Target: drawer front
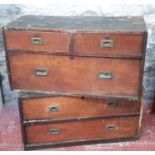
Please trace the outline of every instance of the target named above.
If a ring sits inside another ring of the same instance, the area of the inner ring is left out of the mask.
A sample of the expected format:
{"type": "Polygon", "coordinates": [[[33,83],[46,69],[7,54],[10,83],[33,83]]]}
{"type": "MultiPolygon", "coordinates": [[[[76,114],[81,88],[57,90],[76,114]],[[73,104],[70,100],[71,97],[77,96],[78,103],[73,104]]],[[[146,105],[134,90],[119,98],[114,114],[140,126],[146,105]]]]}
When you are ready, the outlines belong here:
{"type": "Polygon", "coordinates": [[[74,40],[73,51],[76,53],[87,55],[91,55],[108,56],[134,56],[140,56],[142,55],[142,51],[143,45],[144,35],[142,34],[114,34],[96,33],[78,33],[74,35],[74,40]]]}
{"type": "Polygon", "coordinates": [[[51,92],[54,94],[59,94],[57,93],[66,94],[93,95],[97,95],[101,96],[106,95],[118,95],[120,98],[120,95],[127,96],[136,96],[138,91],[141,62],[140,60],[124,59],[113,59],[95,58],[77,57],[72,60],[70,57],[64,56],[34,55],[36,54],[16,54],[14,55],[10,54],[9,58],[10,70],[11,74],[12,86],[15,89],[20,89],[25,90],[51,92]]]}
{"type": "Polygon", "coordinates": [[[103,119],[89,120],[83,120],[75,122],[71,122],[61,123],[38,125],[26,126],[25,128],[26,138],[27,144],[33,144],[53,142],[61,142],[85,140],[90,140],[109,139],[122,138],[135,136],[139,133],[138,132],[139,117],[126,117],[122,118],[103,119]]]}
{"type": "Polygon", "coordinates": [[[22,113],[24,121],[25,120],[49,119],[70,119],[75,118],[75,119],[79,118],[83,118],[101,116],[113,116],[126,114],[130,114],[139,113],[140,109],[140,102],[136,101],[120,100],[104,99],[100,99],[84,98],[84,99],[77,97],[46,97],[44,98],[26,99],[22,99],[20,103],[19,103],[22,108],[22,113]]]}
{"type": "Polygon", "coordinates": [[[19,50],[36,51],[47,51],[52,53],[57,52],[68,53],[69,51],[69,33],[55,32],[44,32],[26,31],[5,31],[5,34],[6,46],[8,50],[19,50]]]}

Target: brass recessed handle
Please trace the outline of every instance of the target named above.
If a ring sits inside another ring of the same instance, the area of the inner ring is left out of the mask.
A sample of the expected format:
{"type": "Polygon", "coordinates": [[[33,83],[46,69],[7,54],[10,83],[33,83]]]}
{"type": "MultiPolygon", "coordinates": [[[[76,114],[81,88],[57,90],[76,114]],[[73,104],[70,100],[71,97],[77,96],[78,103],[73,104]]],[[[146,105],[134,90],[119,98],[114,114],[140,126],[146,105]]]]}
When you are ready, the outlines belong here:
{"type": "Polygon", "coordinates": [[[57,106],[50,106],[48,109],[49,112],[58,112],[59,111],[59,107],[57,106]]]}
{"type": "Polygon", "coordinates": [[[100,45],[101,48],[112,48],[114,46],[114,42],[109,35],[105,35],[103,40],[101,40],[100,45]]]}
{"type": "Polygon", "coordinates": [[[101,39],[100,47],[103,48],[112,48],[113,46],[113,40],[109,39],[110,40],[104,39],[102,41],[101,39]]]}
{"type": "Polygon", "coordinates": [[[112,79],[112,73],[110,72],[98,72],[97,75],[98,78],[101,79],[107,80],[110,79],[108,80],[112,79]]]}
{"type": "Polygon", "coordinates": [[[32,45],[43,45],[43,41],[41,37],[33,37],[31,41],[32,43],[32,45]]]}
{"type": "Polygon", "coordinates": [[[106,125],[105,129],[108,131],[114,131],[116,129],[116,125],[114,124],[110,124],[106,125]]]}
{"type": "Polygon", "coordinates": [[[113,108],[117,107],[117,102],[113,101],[109,101],[107,104],[108,109],[109,108],[113,108]]]}
{"type": "Polygon", "coordinates": [[[60,133],[60,129],[54,128],[55,129],[50,129],[48,132],[48,134],[53,135],[58,135],[60,133]]]}
{"type": "Polygon", "coordinates": [[[45,69],[36,68],[35,71],[35,75],[38,76],[48,76],[48,71],[49,70],[45,69]]]}

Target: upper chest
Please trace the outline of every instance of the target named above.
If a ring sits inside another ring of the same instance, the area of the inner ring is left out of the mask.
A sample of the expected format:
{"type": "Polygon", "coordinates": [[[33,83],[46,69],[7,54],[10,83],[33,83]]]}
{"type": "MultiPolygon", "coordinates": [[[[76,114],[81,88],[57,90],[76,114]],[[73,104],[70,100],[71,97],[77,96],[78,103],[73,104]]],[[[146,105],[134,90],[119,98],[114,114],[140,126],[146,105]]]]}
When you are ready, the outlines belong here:
{"type": "Polygon", "coordinates": [[[40,16],[24,16],[16,21],[9,24],[5,29],[5,33],[6,45],[8,50],[26,50],[27,52],[32,51],[30,52],[38,51],[52,54],[65,55],[89,56],[118,57],[134,57],[138,58],[142,56],[142,51],[144,40],[144,36],[146,29],[145,24],[142,18],[138,17],[126,18],[128,17],[60,17],[52,16],[54,17],[40,16]]]}
{"type": "Polygon", "coordinates": [[[141,87],[141,83],[142,71],[145,53],[146,39],[147,35],[146,28],[144,21],[141,17],[71,17],[24,16],[4,27],[4,32],[7,55],[9,65],[11,84],[13,89],[18,89],[45,92],[67,94],[71,95],[75,94],[82,95],[108,96],[127,97],[131,96],[138,97],[141,87]]]}

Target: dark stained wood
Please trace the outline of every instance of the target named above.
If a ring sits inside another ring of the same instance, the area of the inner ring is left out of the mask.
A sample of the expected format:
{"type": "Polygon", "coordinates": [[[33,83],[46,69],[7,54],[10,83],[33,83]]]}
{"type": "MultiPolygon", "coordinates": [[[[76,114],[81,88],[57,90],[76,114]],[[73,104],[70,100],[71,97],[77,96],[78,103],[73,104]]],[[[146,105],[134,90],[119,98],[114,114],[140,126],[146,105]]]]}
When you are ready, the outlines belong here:
{"type": "Polygon", "coordinates": [[[77,118],[107,116],[114,116],[126,114],[130,114],[139,113],[140,109],[140,105],[141,105],[139,101],[118,100],[106,99],[108,100],[102,99],[83,98],[75,97],[65,97],[59,96],[61,97],[50,97],[31,99],[26,99],[21,100],[22,113],[24,121],[25,120],[29,120],[50,119],[66,119],[77,118]],[[54,111],[49,111],[53,108],[54,111]]]}
{"type": "Polygon", "coordinates": [[[58,123],[37,125],[27,126],[25,127],[27,144],[32,144],[53,142],[76,141],[80,140],[99,139],[108,139],[121,138],[130,137],[134,136],[138,134],[138,125],[139,117],[129,117],[127,118],[121,118],[105,119],[101,119],[82,121],[76,122],[58,123]],[[53,135],[48,132],[53,129],[58,129],[60,133],[53,135]],[[114,129],[110,130],[107,130],[108,126],[114,126],[114,129]]]}
{"type": "Polygon", "coordinates": [[[76,141],[64,142],[48,143],[32,144],[25,144],[24,147],[25,150],[32,150],[39,149],[43,149],[51,147],[62,147],[73,146],[77,145],[75,146],[84,145],[96,144],[101,143],[109,143],[122,142],[120,143],[130,141],[135,141],[139,139],[139,135],[136,135],[132,137],[119,138],[109,139],[104,139],[92,140],[94,139],[84,140],[76,141]]]}
{"type": "Polygon", "coordinates": [[[7,29],[18,29],[32,30],[41,29],[46,30],[50,29],[61,30],[71,30],[90,31],[104,31],[123,32],[129,32],[140,33],[146,31],[146,26],[143,17],[106,17],[82,16],[35,16],[29,15],[27,16],[23,16],[18,19],[17,20],[10,23],[4,28],[7,29]]]}
{"type": "Polygon", "coordinates": [[[141,56],[142,54],[142,49],[143,45],[144,35],[140,34],[122,34],[104,33],[88,33],[82,32],[84,33],[80,33],[74,34],[73,40],[74,38],[73,45],[73,54],[74,52],[78,54],[79,53],[87,55],[112,56],[128,56],[126,55],[133,56],[141,56]],[[113,41],[113,47],[108,48],[104,48],[100,46],[101,40],[105,39],[105,35],[106,37],[108,35],[113,41]]]}
{"type": "Polygon", "coordinates": [[[87,58],[85,57],[77,57],[71,60],[70,57],[64,56],[34,55],[36,54],[10,54],[9,57],[11,75],[12,87],[13,89],[17,89],[35,91],[50,92],[53,94],[59,93],[60,94],[67,94],[72,95],[70,94],[96,95],[101,96],[105,95],[127,96],[132,96],[136,97],[139,85],[140,85],[139,80],[141,62],[140,60],[120,59],[87,58]],[[112,79],[98,79],[98,72],[112,72],[112,79]],[[35,76],[35,68],[48,69],[48,76],[35,76]]]}
{"type": "Polygon", "coordinates": [[[68,53],[69,51],[69,43],[70,45],[69,37],[69,33],[47,32],[28,31],[27,31],[6,31],[4,32],[6,41],[6,46],[9,51],[11,49],[16,50],[28,50],[26,51],[33,50],[34,52],[37,51],[50,51],[53,53],[57,52],[62,53],[68,53]],[[32,38],[36,37],[34,36],[37,36],[43,40],[43,44],[41,45],[33,45],[32,42],[32,38]]]}
{"type": "Polygon", "coordinates": [[[21,99],[22,98],[18,97],[17,102],[18,102],[19,114],[20,118],[19,116],[20,120],[21,131],[22,141],[24,145],[24,150],[25,148],[26,140],[25,133],[26,135],[25,130],[23,123],[23,111],[22,107],[20,103],[21,99]]]}

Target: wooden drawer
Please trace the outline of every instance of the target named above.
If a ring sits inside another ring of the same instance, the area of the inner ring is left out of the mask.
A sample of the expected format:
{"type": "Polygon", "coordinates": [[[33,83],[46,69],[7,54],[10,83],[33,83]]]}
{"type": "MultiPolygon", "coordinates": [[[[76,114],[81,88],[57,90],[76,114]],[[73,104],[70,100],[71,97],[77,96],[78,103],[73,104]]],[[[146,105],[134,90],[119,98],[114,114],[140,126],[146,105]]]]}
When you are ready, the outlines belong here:
{"type": "Polygon", "coordinates": [[[9,65],[11,76],[12,88],[15,89],[34,91],[50,92],[54,94],[82,95],[107,96],[117,96],[119,97],[123,96],[128,97],[132,96],[136,97],[139,90],[140,80],[140,75],[141,61],[134,59],[121,59],[99,58],[75,57],[74,59],[70,59],[70,57],[66,56],[58,56],[27,54],[9,54],[9,65]]]}
{"type": "Polygon", "coordinates": [[[58,143],[71,142],[93,140],[110,139],[127,138],[137,136],[139,128],[139,118],[140,117],[137,116],[133,117],[122,117],[107,119],[102,119],[82,120],[74,122],[56,123],[41,124],[37,125],[33,125],[25,126],[25,135],[27,144],[31,145],[32,144],[40,144],[42,145],[46,143],[51,144],[58,143]]]}
{"type": "Polygon", "coordinates": [[[86,33],[82,32],[84,33],[78,33],[73,36],[74,40],[73,51],[78,54],[89,55],[108,56],[118,56],[123,57],[130,56],[132,57],[137,56],[141,56],[142,54],[143,45],[144,39],[144,34],[134,34],[128,33],[130,34],[112,33],[86,33]]]}
{"type": "Polygon", "coordinates": [[[62,53],[68,53],[69,51],[69,33],[61,32],[46,32],[28,31],[12,31],[10,30],[6,31],[5,32],[6,48],[9,50],[21,50],[34,51],[32,52],[39,51],[47,51],[53,53],[57,52],[62,53]]]}
{"type": "Polygon", "coordinates": [[[30,120],[51,119],[55,120],[60,119],[60,120],[67,119],[74,119],[92,117],[111,116],[124,115],[128,115],[139,114],[140,112],[140,105],[141,105],[139,101],[133,101],[117,99],[96,99],[88,98],[72,97],[68,97],[58,96],[56,97],[47,97],[37,98],[21,99],[19,106],[21,107],[23,120],[30,120]]]}

